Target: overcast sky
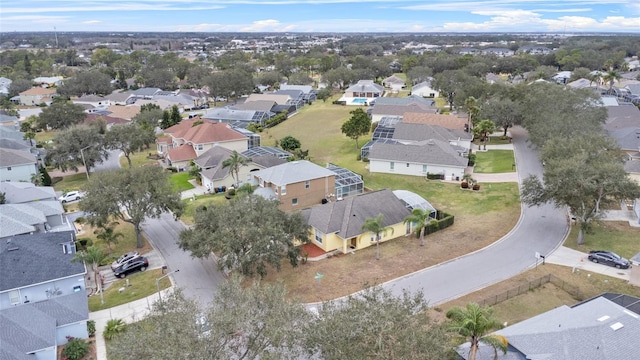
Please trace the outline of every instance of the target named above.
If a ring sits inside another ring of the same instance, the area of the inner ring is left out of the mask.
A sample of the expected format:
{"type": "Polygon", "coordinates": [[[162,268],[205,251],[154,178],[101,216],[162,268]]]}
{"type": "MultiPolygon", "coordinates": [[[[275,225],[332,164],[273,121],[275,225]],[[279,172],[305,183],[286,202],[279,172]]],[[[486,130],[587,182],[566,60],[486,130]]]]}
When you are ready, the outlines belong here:
{"type": "Polygon", "coordinates": [[[238,32],[552,32],[561,33],[584,32],[640,32],[640,0],[523,0],[519,1],[503,0],[473,1],[438,0],[238,0],[50,0],[0,0],[0,32],[21,31],[85,31],[238,32]]]}

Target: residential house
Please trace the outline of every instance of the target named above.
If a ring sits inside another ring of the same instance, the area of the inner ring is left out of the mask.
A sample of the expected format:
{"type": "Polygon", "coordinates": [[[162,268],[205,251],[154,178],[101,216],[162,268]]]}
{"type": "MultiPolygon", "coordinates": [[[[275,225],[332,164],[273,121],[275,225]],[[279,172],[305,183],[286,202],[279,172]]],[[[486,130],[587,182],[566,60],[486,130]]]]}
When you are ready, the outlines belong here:
{"type": "Polygon", "coordinates": [[[95,95],[91,94],[92,95],[85,95],[71,101],[75,104],[84,105],[90,105],[93,109],[100,110],[100,109],[105,110],[111,105],[110,101],[107,97],[95,95]]]}
{"type": "Polygon", "coordinates": [[[281,202],[280,209],[285,210],[303,209],[310,206],[319,204],[327,199],[328,195],[335,192],[335,178],[336,174],[332,171],[310,162],[306,160],[299,160],[286,163],[250,173],[254,183],[258,184],[259,188],[254,192],[266,198],[273,198],[277,199],[281,202]]]}
{"type": "Polygon", "coordinates": [[[415,194],[407,191],[396,195],[396,191],[392,191],[388,189],[383,189],[358,195],[312,207],[301,212],[303,216],[311,227],[310,242],[327,252],[337,251],[345,254],[352,251],[363,249],[376,244],[378,235],[361,229],[366,220],[372,218],[377,218],[379,214],[383,215],[383,226],[390,229],[385,233],[381,233],[379,241],[384,242],[403,236],[409,236],[414,229],[411,224],[404,224],[404,219],[411,214],[412,206],[419,206],[415,204],[409,204],[398,196],[407,199],[408,194],[421,199],[424,207],[435,211],[426,201],[415,194]]]}
{"type": "MultiPolygon", "coordinates": [[[[565,305],[507,327],[493,333],[505,337],[508,342],[507,354],[497,351],[497,359],[530,359],[603,360],[632,359],[638,357],[637,339],[640,338],[640,299],[627,295],[607,293],[569,307],[565,305]]],[[[482,343],[475,359],[480,360],[494,360],[494,347],[482,343]]],[[[464,343],[457,350],[460,359],[467,359],[469,355],[469,343],[464,343]]]]}
{"type": "Polygon", "coordinates": [[[457,146],[466,149],[466,155],[471,148],[471,143],[474,137],[469,133],[459,129],[453,130],[437,125],[399,122],[395,125],[395,129],[392,138],[402,143],[407,144],[419,142],[428,139],[434,139],[444,141],[454,146],[457,146]]]}
{"type": "Polygon", "coordinates": [[[55,89],[39,87],[34,87],[20,93],[19,96],[20,105],[31,106],[35,106],[44,103],[51,104],[52,98],[56,93],[55,89]]]}
{"type": "Polygon", "coordinates": [[[133,104],[136,99],[131,91],[116,90],[110,94],[105,97],[109,101],[111,105],[119,105],[123,106],[133,104]]]}
{"type": "Polygon", "coordinates": [[[302,90],[292,89],[287,90],[279,89],[271,94],[280,95],[285,95],[289,96],[290,100],[285,104],[280,105],[294,105],[296,110],[298,110],[303,107],[306,103],[303,91],[302,90]]]}
{"type": "Polygon", "coordinates": [[[268,94],[251,94],[245,99],[245,103],[256,101],[272,101],[280,105],[284,105],[289,104],[292,99],[289,94],[281,94],[272,93],[268,94]]]}
{"type": "MultiPolygon", "coordinates": [[[[209,149],[215,146],[221,146],[230,150],[241,152],[248,149],[248,137],[240,133],[227,124],[223,123],[217,123],[197,118],[184,120],[177,124],[164,130],[171,138],[171,144],[166,153],[159,153],[166,156],[167,164],[182,171],[187,169],[191,160],[195,159],[209,149]]],[[[163,139],[158,146],[158,151],[165,148],[165,143],[163,139]]]]}
{"type": "Polygon", "coordinates": [[[390,88],[393,92],[397,92],[401,90],[406,87],[406,84],[404,80],[399,77],[395,75],[392,75],[382,80],[382,85],[387,88],[390,88]]]}
{"type": "Polygon", "coordinates": [[[425,112],[419,113],[408,112],[403,114],[402,121],[404,123],[413,123],[435,125],[454,130],[464,130],[468,122],[466,115],[463,117],[455,114],[445,115],[447,114],[424,113],[425,112]]]}
{"type": "Polygon", "coordinates": [[[375,98],[370,105],[373,107],[377,105],[385,105],[406,106],[414,104],[419,104],[432,107],[435,107],[435,100],[428,98],[422,97],[416,94],[412,94],[406,97],[385,97],[375,98]]]}
{"type": "Polygon", "coordinates": [[[372,100],[384,96],[384,87],[376,83],[372,80],[359,80],[356,84],[349,86],[339,101],[345,102],[346,105],[356,105],[365,106],[371,104],[372,100]]]}
{"type": "Polygon", "coordinates": [[[308,85],[296,85],[280,84],[280,90],[298,90],[302,91],[304,100],[307,104],[311,104],[316,100],[317,96],[317,92],[312,86],[308,85]]]}
{"type": "Polygon", "coordinates": [[[5,127],[5,126],[14,128],[18,128],[19,126],[19,117],[15,116],[8,115],[3,113],[0,113],[0,127],[5,127]]]}
{"type": "Polygon", "coordinates": [[[562,71],[560,72],[559,72],[553,76],[552,77],[552,81],[553,79],[556,83],[563,84],[567,84],[572,75],[572,71],[562,71]]]}
{"type": "Polygon", "coordinates": [[[214,146],[203,153],[194,160],[195,164],[201,169],[200,173],[202,181],[202,185],[210,192],[217,188],[224,186],[229,187],[236,184],[251,180],[251,172],[286,163],[286,161],[275,156],[269,155],[255,156],[250,158],[242,156],[248,161],[246,165],[240,167],[238,173],[238,178],[234,179],[229,167],[224,167],[223,162],[232,156],[233,151],[220,146],[214,146]]]}
{"type": "Polygon", "coordinates": [[[9,94],[9,91],[12,80],[4,77],[0,77],[0,95],[4,95],[5,96],[9,94]]]}
{"type": "Polygon", "coordinates": [[[378,104],[376,100],[376,103],[369,111],[373,123],[378,122],[384,117],[393,116],[404,116],[405,113],[411,113],[434,114],[438,112],[438,107],[422,104],[424,103],[413,102],[407,105],[388,105],[378,104]]]}
{"type": "MultiPolygon", "coordinates": [[[[244,104],[240,105],[214,108],[207,111],[202,118],[212,121],[222,122],[234,124],[234,126],[240,126],[245,127],[251,123],[254,123],[264,125],[265,121],[275,115],[269,110],[266,111],[262,110],[248,110],[242,109],[250,104],[244,104]]],[[[259,104],[261,107],[266,102],[256,101],[254,105],[259,104]]],[[[272,102],[268,102],[267,103],[272,104],[272,102]]]]}
{"type": "Polygon", "coordinates": [[[432,139],[409,144],[376,142],[371,145],[369,152],[369,171],[373,173],[385,173],[418,176],[425,176],[429,174],[442,174],[446,180],[457,180],[461,179],[468,164],[468,160],[464,155],[467,151],[464,147],[454,146],[445,141],[432,139]]]}
{"type": "Polygon", "coordinates": [[[497,57],[510,57],[514,55],[515,53],[514,51],[508,48],[504,48],[490,47],[491,48],[486,48],[482,50],[482,54],[485,55],[493,55],[497,57]]]}
{"type": "Polygon", "coordinates": [[[633,105],[629,105],[610,106],[606,106],[607,112],[607,118],[603,127],[608,134],[617,141],[619,147],[629,155],[635,158],[640,150],[640,109],[633,105]]]}
{"type": "Polygon", "coordinates": [[[276,147],[262,146],[257,146],[255,147],[251,147],[247,150],[240,154],[248,158],[251,158],[268,155],[276,157],[283,160],[286,160],[294,156],[290,153],[282,149],[276,147]]]}
{"type": "Polygon", "coordinates": [[[162,92],[162,90],[158,88],[145,87],[130,91],[133,98],[136,100],[141,99],[152,99],[154,95],[155,95],[162,92]]]}
{"type": "Polygon", "coordinates": [[[73,232],[58,232],[16,236],[0,243],[0,321],[0,359],[24,359],[53,360],[57,359],[57,347],[66,344],[68,337],[88,338],[87,322],[89,317],[85,279],[86,270],[84,264],[71,261],[75,252],[75,238],[73,232]]]}
{"type": "Polygon", "coordinates": [[[422,97],[435,98],[439,97],[439,91],[432,86],[433,78],[429,79],[412,86],[411,93],[413,95],[421,96],[422,97]]]}
{"type": "Polygon", "coordinates": [[[56,87],[61,85],[63,80],[63,76],[54,76],[52,77],[37,77],[33,79],[32,78],[32,83],[37,86],[47,88],[56,87]]]}
{"type": "Polygon", "coordinates": [[[37,159],[32,153],[27,151],[4,148],[0,148],[0,182],[9,181],[23,181],[30,182],[34,174],[38,173],[37,159]]]}
{"type": "Polygon", "coordinates": [[[94,113],[89,113],[86,117],[83,124],[91,124],[100,121],[104,121],[108,129],[115,124],[128,124],[132,122],[126,119],[105,115],[98,114],[94,113]]]}
{"type": "Polygon", "coordinates": [[[24,234],[67,231],[74,231],[75,229],[72,223],[64,215],[65,211],[61,203],[57,200],[55,190],[51,187],[42,187],[26,182],[0,182],[0,192],[5,193],[6,203],[0,205],[0,239],[6,238],[12,236],[24,234]]]}
{"type": "Polygon", "coordinates": [[[119,118],[127,120],[132,120],[136,115],[140,113],[141,107],[137,105],[124,105],[126,106],[118,105],[110,105],[107,109],[108,115],[114,118],[119,118]]]}
{"type": "Polygon", "coordinates": [[[522,53],[526,53],[534,55],[545,55],[551,53],[553,50],[547,47],[540,45],[525,45],[520,47],[517,51],[517,52],[522,53]]]}

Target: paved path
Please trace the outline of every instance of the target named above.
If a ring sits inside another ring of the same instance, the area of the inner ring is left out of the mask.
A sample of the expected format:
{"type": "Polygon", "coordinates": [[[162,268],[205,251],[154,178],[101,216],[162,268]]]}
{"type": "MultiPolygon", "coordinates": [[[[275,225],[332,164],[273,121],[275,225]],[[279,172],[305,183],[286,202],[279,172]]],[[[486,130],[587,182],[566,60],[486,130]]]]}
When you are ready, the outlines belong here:
{"type": "Polygon", "coordinates": [[[585,271],[594,273],[598,273],[628,281],[630,278],[630,269],[619,269],[601,264],[592,263],[592,262],[588,260],[588,254],[567,247],[561,246],[544,260],[546,262],[571,267],[576,271],[585,271]]]}

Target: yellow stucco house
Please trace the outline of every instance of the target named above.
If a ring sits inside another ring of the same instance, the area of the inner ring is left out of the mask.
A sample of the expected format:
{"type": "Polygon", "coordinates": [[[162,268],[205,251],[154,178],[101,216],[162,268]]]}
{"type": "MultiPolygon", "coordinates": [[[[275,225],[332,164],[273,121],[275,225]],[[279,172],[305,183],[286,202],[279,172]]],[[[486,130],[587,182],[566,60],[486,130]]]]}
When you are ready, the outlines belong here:
{"type": "Polygon", "coordinates": [[[380,243],[411,234],[414,230],[412,224],[404,224],[404,220],[411,212],[413,206],[419,206],[430,209],[435,215],[435,210],[428,202],[417,195],[408,191],[400,190],[393,191],[385,189],[354,196],[348,197],[341,200],[320,205],[301,211],[311,228],[310,242],[327,252],[331,252],[337,250],[343,253],[366,248],[376,244],[376,234],[362,230],[363,223],[369,218],[376,218],[379,214],[383,214],[383,226],[390,228],[385,234],[381,234],[380,243]]]}

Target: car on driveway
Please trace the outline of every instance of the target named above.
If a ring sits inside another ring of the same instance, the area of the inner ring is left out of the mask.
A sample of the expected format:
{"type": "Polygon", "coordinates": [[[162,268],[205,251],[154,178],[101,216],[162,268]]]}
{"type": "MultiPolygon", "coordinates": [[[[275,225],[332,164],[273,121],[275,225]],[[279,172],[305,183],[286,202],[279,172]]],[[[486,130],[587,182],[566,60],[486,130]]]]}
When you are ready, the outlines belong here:
{"type": "Polygon", "coordinates": [[[115,269],[136,258],[140,257],[140,254],[136,251],[133,251],[126,253],[121,256],[112,263],[111,266],[112,271],[115,271],[115,269]]]}
{"type": "Polygon", "coordinates": [[[141,256],[133,259],[125,263],[119,267],[112,271],[116,277],[124,278],[130,273],[137,271],[144,271],[149,267],[149,263],[146,257],[141,256]]]}
{"type": "Polygon", "coordinates": [[[595,263],[600,263],[621,269],[627,269],[631,266],[628,260],[611,251],[598,250],[594,250],[589,252],[588,259],[595,263]]]}
{"type": "Polygon", "coordinates": [[[69,192],[63,193],[59,198],[59,199],[62,203],[66,203],[68,202],[81,200],[84,196],[83,192],[77,191],[71,191],[69,192]]]}

